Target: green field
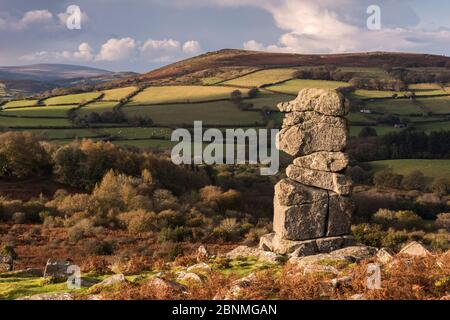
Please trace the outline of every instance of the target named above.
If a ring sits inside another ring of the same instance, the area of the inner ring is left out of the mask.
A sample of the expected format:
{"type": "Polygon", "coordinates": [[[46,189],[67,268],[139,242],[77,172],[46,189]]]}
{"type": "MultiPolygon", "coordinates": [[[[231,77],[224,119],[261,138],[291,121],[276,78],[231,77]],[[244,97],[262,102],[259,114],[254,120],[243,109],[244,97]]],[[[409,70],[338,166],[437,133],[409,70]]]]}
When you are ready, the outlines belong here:
{"type": "Polygon", "coordinates": [[[332,89],[336,89],[340,87],[345,87],[350,85],[346,82],[333,81],[317,80],[311,80],[295,79],[297,80],[292,80],[276,85],[267,87],[267,89],[278,92],[288,94],[294,95],[298,95],[299,91],[306,88],[311,88],[332,89]]]}
{"type": "Polygon", "coordinates": [[[146,105],[168,104],[183,103],[189,103],[207,101],[225,99],[223,100],[229,99],[232,92],[236,90],[241,91],[243,97],[248,97],[248,90],[244,89],[238,89],[229,87],[215,86],[167,86],[165,87],[150,87],[141,92],[137,95],[133,97],[131,101],[127,105],[133,106],[146,105]]]}
{"type": "Polygon", "coordinates": [[[124,106],[121,110],[128,116],[135,116],[137,115],[151,118],[156,125],[185,125],[192,126],[194,121],[201,120],[207,125],[230,125],[234,126],[255,125],[263,125],[264,123],[261,113],[257,111],[242,111],[233,103],[226,101],[191,104],[158,105],[150,106],[124,106]]]}
{"type": "Polygon", "coordinates": [[[254,87],[260,87],[264,85],[277,83],[282,81],[291,80],[296,69],[290,68],[285,68],[283,69],[273,69],[263,70],[246,75],[235,79],[224,82],[224,84],[233,86],[254,87]]]}
{"type": "Polygon", "coordinates": [[[390,79],[391,77],[386,71],[380,68],[370,67],[341,67],[337,70],[347,73],[353,73],[355,77],[365,78],[380,79],[390,79]]]}
{"type": "Polygon", "coordinates": [[[392,169],[396,173],[403,175],[405,175],[415,170],[420,170],[426,177],[433,178],[440,178],[442,177],[450,179],[450,160],[434,160],[412,159],[407,159],[403,160],[390,160],[369,162],[369,163],[375,171],[386,169],[392,169]]]}
{"type": "Polygon", "coordinates": [[[360,123],[375,124],[376,122],[376,121],[373,116],[366,114],[365,114],[358,112],[351,112],[353,113],[349,113],[346,117],[349,122],[350,120],[350,123],[360,123]]]}
{"type": "Polygon", "coordinates": [[[437,115],[442,114],[450,114],[450,97],[445,96],[441,97],[419,98],[414,100],[406,99],[388,99],[366,102],[366,107],[371,110],[379,112],[395,114],[400,115],[421,114],[425,114],[430,112],[437,115]]]}
{"type": "Polygon", "coordinates": [[[384,100],[379,100],[366,103],[366,108],[376,112],[393,114],[400,115],[421,114],[426,113],[422,106],[419,100],[399,99],[386,99],[384,100]]]}
{"type": "Polygon", "coordinates": [[[71,127],[72,125],[67,119],[37,118],[24,118],[2,117],[0,113],[0,127],[43,127],[41,128],[50,127],[71,127]]]}
{"type": "Polygon", "coordinates": [[[129,95],[134,92],[139,88],[135,87],[126,87],[124,88],[113,89],[104,91],[103,92],[104,95],[102,99],[104,101],[120,101],[120,100],[125,98],[129,95]]]}
{"type": "Polygon", "coordinates": [[[400,97],[404,96],[404,92],[389,91],[373,90],[372,90],[359,89],[354,91],[351,95],[352,98],[357,99],[364,99],[385,98],[389,98],[393,97],[394,94],[397,94],[399,98],[400,97]]]}
{"type": "Polygon", "coordinates": [[[255,98],[250,99],[246,99],[245,102],[253,104],[253,108],[256,109],[268,108],[270,110],[278,110],[277,105],[281,102],[285,102],[290,101],[294,98],[293,97],[289,95],[280,94],[276,94],[268,92],[260,91],[255,98]]]}
{"type": "Polygon", "coordinates": [[[84,106],[81,108],[77,110],[77,114],[81,116],[87,115],[93,112],[96,112],[100,114],[104,112],[111,111],[113,111],[114,106],[117,106],[118,102],[101,101],[97,101],[84,106]]]}
{"type": "Polygon", "coordinates": [[[416,95],[416,96],[431,95],[439,95],[450,94],[450,92],[444,89],[439,85],[435,83],[422,83],[418,84],[413,84],[409,85],[409,90],[414,91],[416,95]]]}
{"type": "Polygon", "coordinates": [[[88,93],[74,94],[69,95],[59,96],[49,98],[45,100],[44,99],[44,104],[50,106],[54,105],[69,104],[79,104],[93,100],[99,97],[102,94],[99,92],[92,92],[88,93]]]}
{"type": "Polygon", "coordinates": [[[1,111],[0,116],[1,114],[5,115],[21,117],[43,117],[41,118],[67,117],[69,110],[77,107],[77,105],[64,105],[60,106],[52,106],[28,107],[13,109],[8,109],[1,111]]]}
{"type": "Polygon", "coordinates": [[[36,106],[38,102],[38,100],[18,100],[14,101],[11,101],[6,103],[1,107],[4,109],[20,107],[25,107],[36,106]]]}

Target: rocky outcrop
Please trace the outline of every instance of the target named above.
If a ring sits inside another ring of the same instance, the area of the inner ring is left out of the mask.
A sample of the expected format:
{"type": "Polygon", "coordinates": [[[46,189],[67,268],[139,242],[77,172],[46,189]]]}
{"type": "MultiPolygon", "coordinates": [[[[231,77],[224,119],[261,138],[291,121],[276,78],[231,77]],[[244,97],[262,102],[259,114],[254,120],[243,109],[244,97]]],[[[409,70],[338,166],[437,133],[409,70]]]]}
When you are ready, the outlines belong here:
{"type": "Polygon", "coordinates": [[[68,272],[68,269],[71,264],[69,261],[52,261],[49,259],[46,264],[46,266],[44,272],[44,278],[52,278],[56,281],[66,281],[69,275],[68,272]]]}
{"type": "Polygon", "coordinates": [[[297,158],[293,162],[286,170],[287,178],[280,181],[275,187],[274,210],[274,234],[263,236],[260,243],[260,249],[274,252],[278,254],[293,254],[298,257],[321,253],[327,253],[352,244],[352,240],[349,236],[353,204],[349,197],[352,191],[352,181],[344,174],[350,160],[345,153],[348,133],[347,124],[344,117],[347,112],[342,95],[336,91],[320,89],[306,89],[301,91],[295,100],[278,106],[281,111],[286,113],[282,129],[279,135],[279,149],[297,158]]]}

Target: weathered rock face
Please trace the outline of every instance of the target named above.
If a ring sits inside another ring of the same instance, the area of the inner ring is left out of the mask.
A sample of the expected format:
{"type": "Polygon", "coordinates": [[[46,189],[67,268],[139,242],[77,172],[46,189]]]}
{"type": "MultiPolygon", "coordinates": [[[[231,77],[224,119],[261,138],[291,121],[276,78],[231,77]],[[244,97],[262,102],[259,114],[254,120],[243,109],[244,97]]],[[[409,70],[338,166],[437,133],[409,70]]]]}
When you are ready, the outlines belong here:
{"type": "Polygon", "coordinates": [[[349,178],[342,174],[330,172],[314,170],[299,167],[294,165],[290,165],[286,170],[286,173],[289,178],[295,181],[306,185],[315,187],[327,190],[332,191],[340,195],[349,195],[352,190],[352,184],[349,178]]]}
{"type": "Polygon", "coordinates": [[[347,131],[346,120],[342,118],[318,115],[313,112],[307,112],[303,113],[295,113],[287,115],[284,120],[282,129],[279,134],[279,149],[293,156],[302,156],[321,151],[335,152],[339,152],[344,150],[346,146],[348,137],[347,131]]]}
{"type": "Polygon", "coordinates": [[[351,245],[352,239],[347,236],[350,232],[350,227],[353,205],[349,197],[352,190],[352,182],[343,174],[349,163],[348,157],[344,152],[347,142],[347,123],[343,117],[347,112],[344,106],[344,99],[341,94],[331,90],[323,90],[307,89],[301,91],[298,97],[292,102],[280,104],[279,109],[283,112],[287,112],[283,124],[283,128],[279,136],[279,149],[297,158],[286,170],[287,179],[283,179],[275,186],[274,209],[274,233],[261,238],[260,249],[272,251],[279,254],[291,254],[295,256],[304,256],[320,253],[326,253],[351,245]]]}
{"type": "Polygon", "coordinates": [[[305,156],[297,158],[293,162],[295,166],[315,170],[331,172],[339,172],[346,169],[349,163],[349,159],[347,155],[341,152],[331,152],[321,151],[305,156]]]}
{"type": "Polygon", "coordinates": [[[333,90],[327,89],[302,89],[297,98],[290,102],[283,103],[278,106],[281,112],[295,112],[314,111],[321,114],[335,116],[344,116],[348,111],[345,107],[344,98],[341,94],[333,90]]]}
{"type": "Polygon", "coordinates": [[[66,261],[54,261],[48,260],[44,272],[44,276],[45,278],[49,277],[53,278],[58,281],[66,281],[69,275],[67,271],[71,263],[66,261]]]}

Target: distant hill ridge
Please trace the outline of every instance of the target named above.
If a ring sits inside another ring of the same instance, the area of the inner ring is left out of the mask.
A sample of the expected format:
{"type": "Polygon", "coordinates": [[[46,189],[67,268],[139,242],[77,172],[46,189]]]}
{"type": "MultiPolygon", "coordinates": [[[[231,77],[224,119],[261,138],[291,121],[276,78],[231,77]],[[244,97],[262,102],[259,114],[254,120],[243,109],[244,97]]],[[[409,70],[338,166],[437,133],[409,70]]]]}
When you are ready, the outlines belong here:
{"type": "Polygon", "coordinates": [[[217,51],[204,54],[168,65],[136,77],[135,81],[147,81],[173,77],[204,70],[222,67],[255,67],[262,68],[300,66],[308,66],[335,65],[341,67],[381,67],[385,64],[390,64],[399,67],[442,67],[450,62],[450,57],[427,54],[407,53],[377,52],[333,54],[300,54],[278,53],[263,52],[229,49],[217,51]]]}

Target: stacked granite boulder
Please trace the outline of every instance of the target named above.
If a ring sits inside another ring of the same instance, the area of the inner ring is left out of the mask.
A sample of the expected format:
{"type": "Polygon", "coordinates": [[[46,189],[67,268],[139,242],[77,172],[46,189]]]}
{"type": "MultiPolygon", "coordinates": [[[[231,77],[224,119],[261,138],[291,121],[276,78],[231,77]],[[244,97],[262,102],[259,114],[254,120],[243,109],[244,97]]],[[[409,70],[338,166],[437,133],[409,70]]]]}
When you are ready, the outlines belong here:
{"type": "Polygon", "coordinates": [[[293,254],[301,256],[330,252],[352,244],[352,239],[349,235],[353,206],[349,197],[352,190],[352,183],[344,174],[349,162],[348,156],[344,153],[348,137],[347,123],[344,117],[347,113],[343,96],[335,90],[303,89],[295,100],[277,106],[281,111],[286,113],[282,129],[279,135],[279,149],[296,158],[286,171],[287,178],[280,181],[275,188],[274,211],[274,233],[261,237],[260,248],[282,254],[293,254]]]}

